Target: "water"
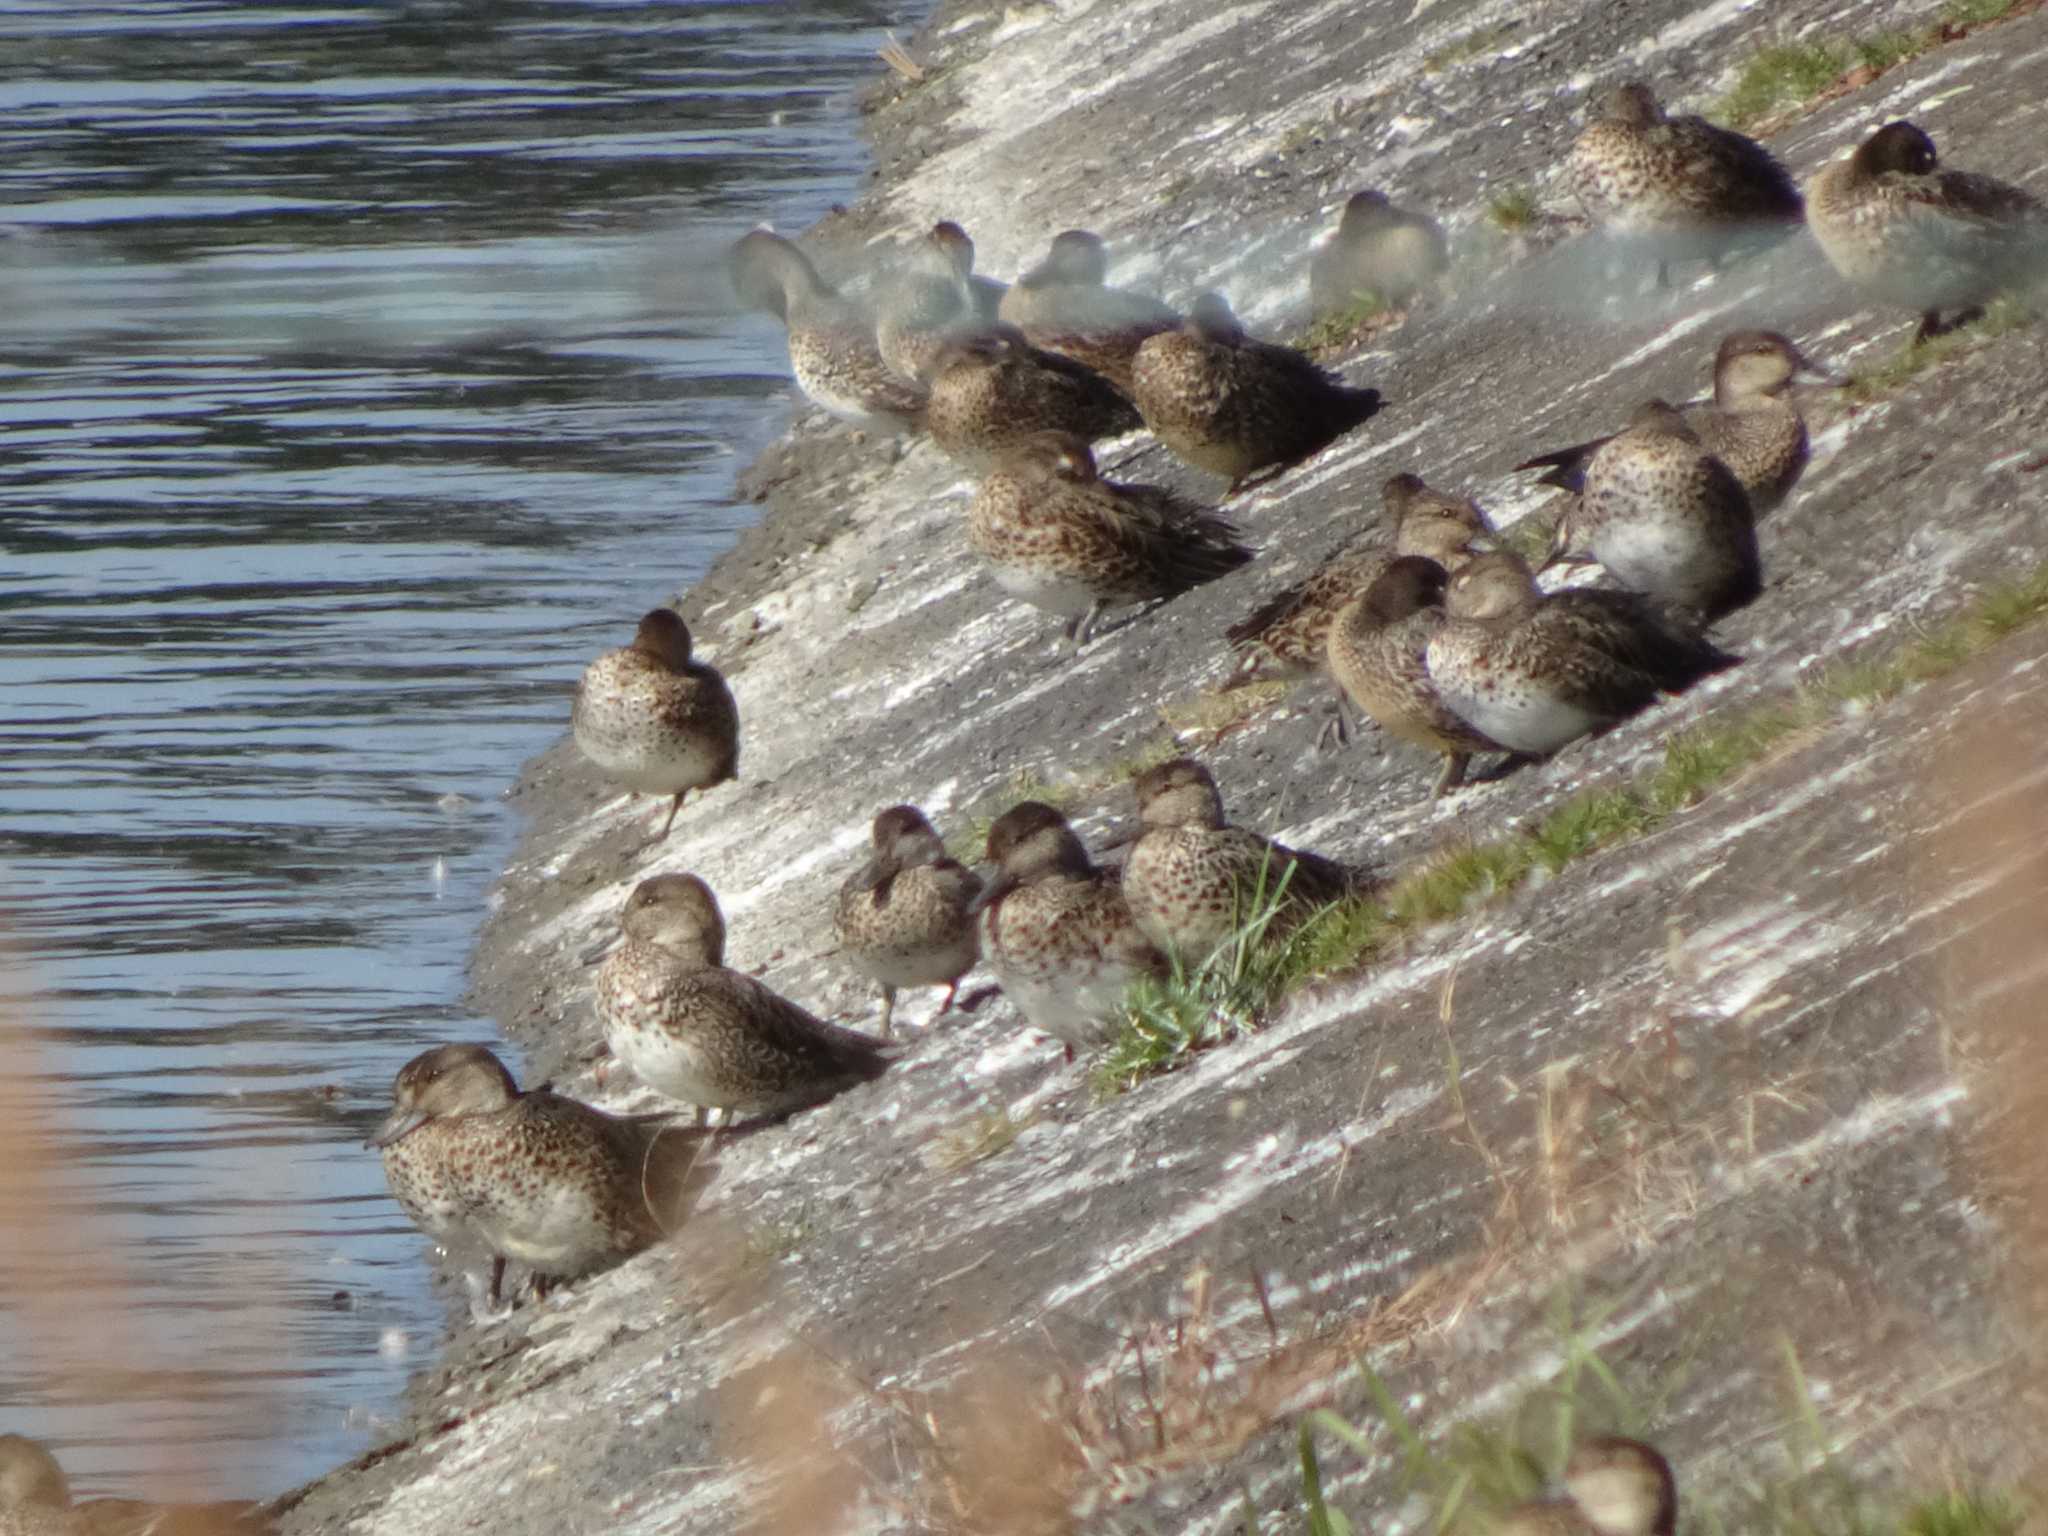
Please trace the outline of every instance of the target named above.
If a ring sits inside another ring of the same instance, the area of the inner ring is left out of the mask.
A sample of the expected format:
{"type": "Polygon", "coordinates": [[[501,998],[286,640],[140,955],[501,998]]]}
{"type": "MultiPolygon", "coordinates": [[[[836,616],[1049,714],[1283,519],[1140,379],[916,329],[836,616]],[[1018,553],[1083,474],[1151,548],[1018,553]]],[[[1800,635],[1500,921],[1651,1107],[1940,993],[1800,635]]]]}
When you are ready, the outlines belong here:
{"type": "Polygon", "coordinates": [[[436,1040],[492,1036],[458,1001],[487,890],[517,831],[500,797],[521,762],[560,733],[580,664],[712,559],[748,514],[727,502],[736,453],[765,436],[784,365],[774,330],[716,314],[705,284],[721,242],[760,218],[800,226],[849,191],[862,164],[846,90],[876,72],[877,6],[852,1],[246,5],[239,0],[54,0],[0,10],[0,564],[0,1427],[49,1438],[82,1491],[268,1495],[376,1443],[443,1322],[421,1240],[390,1201],[361,1125],[403,1059],[436,1040]]]}

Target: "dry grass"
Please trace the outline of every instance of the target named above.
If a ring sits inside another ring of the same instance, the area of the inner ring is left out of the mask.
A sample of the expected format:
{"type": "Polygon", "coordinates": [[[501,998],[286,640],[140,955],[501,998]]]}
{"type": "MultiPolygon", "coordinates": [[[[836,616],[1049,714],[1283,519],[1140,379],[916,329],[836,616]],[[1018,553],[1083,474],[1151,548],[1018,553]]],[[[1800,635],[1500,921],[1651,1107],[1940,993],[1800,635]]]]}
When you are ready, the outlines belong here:
{"type": "Polygon", "coordinates": [[[911,85],[921,84],[929,77],[926,68],[910,54],[892,33],[878,49],[878,56],[896,77],[911,85]]]}

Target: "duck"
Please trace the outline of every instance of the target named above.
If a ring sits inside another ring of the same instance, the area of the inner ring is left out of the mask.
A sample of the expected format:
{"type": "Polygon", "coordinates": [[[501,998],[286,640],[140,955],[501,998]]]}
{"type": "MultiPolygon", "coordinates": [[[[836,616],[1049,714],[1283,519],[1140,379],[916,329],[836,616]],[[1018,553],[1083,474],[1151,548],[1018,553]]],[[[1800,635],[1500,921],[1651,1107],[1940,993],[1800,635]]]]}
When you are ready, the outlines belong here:
{"type": "Polygon", "coordinates": [[[1072,228],[1053,238],[1045,259],[1021,275],[1001,297],[999,320],[1020,330],[1032,345],[1068,356],[1103,376],[1126,397],[1132,396],[1132,371],[1137,349],[1148,337],[1177,329],[1183,321],[1179,312],[1151,295],[1107,285],[1110,260],[1106,243],[1092,231],[1072,228]]]}
{"type": "Polygon", "coordinates": [[[1991,298],[2048,273],[2048,210],[2033,193],[1990,176],[1942,167],[1931,135],[1903,118],[1882,125],[1845,158],[1823,168],[1808,183],[1808,222],[1828,261],[1843,278],[1873,299],[1919,313],[1915,345],[1980,318],[1991,298]]]}
{"type": "Polygon", "coordinates": [[[692,640],[686,622],[670,608],[656,608],[642,616],[630,645],[601,654],[581,674],[572,709],[572,736],[579,750],[607,777],[633,791],[671,796],[669,811],[656,841],[665,840],[687,795],[736,778],[739,749],[739,721],[736,703],[720,671],[692,658],[692,640]]]}
{"type": "Polygon", "coordinates": [[[993,328],[998,322],[999,301],[1007,286],[974,274],[975,246],[963,227],[953,221],[940,221],[917,242],[885,291],[876,316],[876,342],[882,358],[900,377],[927,384],[934,366],[947,345],[961,336],[993,328]]]}
{"type": "Polygon", "coordinates": [[[1182,328],[1148,337],[1138,349],[1132,372],[1133,395],[1147,427],[1182,460],[1229,481],[1227,496],[1291,468],[1371,418],[1381,407],[1378,390],[1351,386],[1295,349],[1250,339],[1220,293],[1201,294],[1182,328]]]}
{"type": "Polygon", "coordinates": [[[926,423],[933,442],[960,465],[978,472],[986,470],[1004,448],[1029,435],[1046,431],[1066,432],[1090,441],[1134,432],[1143,424],[1137,410],[1100,375],[1065,356],[1031,346],[1015,328],[1002,326],[961,336],[943,347],[932,365],[926,423]]]}
{"type": "MultiPolygon", "coordinates": [[[[1770,330],[1743,330],[1730,333],[1720,341],[1712,364],[1713,386],[1711,401],[1684,407],[1680,413],[1703,447],[1732,470],[1748,495],[1753,517],[1760,520],[1783,504],[1798,481],[1810,455],[1807,422],[1791,394],[1793,384],[1804,380],[1839,389],[1844,381],[1809,358],[1790,337],[1770,330]]],[[[1546,470],[1537,483],[1582,493],[1587,463],[1612,439],[1611,435],[1537,455],[1515,466],[1516,471],[1546,470]]]]}
{"type": "Polygon", "coordinates": [[[1087,643],[1108,608],[1135,603],[1158,604],[1238,568],[1253,558],[1232,523],[1164,489],[1101,479],[1089,443],[1072,433],[1046,432],[1025,436],[1004,451],[972,497],[967,516],[967,537],[1005,592],[1069,620],[1065,633],[1077,648],[1087,643]]]}
{"type": "Polygon", "coordinates": [[[1565,168],[1569,187],[1594,223],[1623,236],[1647,242],[1657,253],[1657,287],[1669,287],[1669,264],[1676,259],[1718,259],[1733,247],[1791,233],[1803,217],[1803,201],[1796,183],[1783,165],[1754,139],[1695,116],[1668,116],[1647,83],[1632,80],[1614,88],[1571,147],[1565,168]]]}
{"type": "Polygon", "coordinates": [[[961,979],[979,959],[978,931],[970,909],[982,883],[974,873],[948,855],[936,830],[918,806],[903,804],[880,811],[871,825],[872,857],[841,886],[833,925],[842,950],[856,967],[876,982],[881,992],[880,1036],[892,1038],[895,1000],[900,987],[946,986],[937,1014],[942,1016],[954,1006],[961,979]]]}
{"type": "Polygon", "coordinates": [[[895,372],[882,357],[872,317],[826,282],[799,246],[769,230],[755,230],[742,237],[729,251],[728,272],[735,293],[744,307],[772,315],[785,323],[792,371],[800,390],[815,404],[860,429],[887,434],[922,432],[928,393],[922,385],[895,372]]]}
{"type": "Polygon", "coordinates": [[[1342,310],[1364,299],[1381,308],[1401,309],[1449,268],[1449,249],[1441,226],[1429,216],[1392,204],[1383,192],[1368,188],[1355,193],[1346,201],[1337,230],[1313,257],[1310,274],[1311,305],[1318,315],[1342,310]]]}

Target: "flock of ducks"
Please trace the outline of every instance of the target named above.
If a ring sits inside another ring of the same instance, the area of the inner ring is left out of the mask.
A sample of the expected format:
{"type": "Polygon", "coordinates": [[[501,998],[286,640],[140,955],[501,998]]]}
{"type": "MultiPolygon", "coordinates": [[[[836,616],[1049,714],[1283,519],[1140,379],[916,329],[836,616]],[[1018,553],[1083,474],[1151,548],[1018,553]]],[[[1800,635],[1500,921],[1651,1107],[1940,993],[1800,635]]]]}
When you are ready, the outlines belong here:
{"type": "MultiPolygon", "coordinates": [[[[1175,491],[1106,478],[1091,445],[1142,427],[1230,495],[1299,463],[1374,417],[1382,402],[1289,347],[1249,337],[1220,294],[1200,294],[1185,315],[1149,295],[1112,286],[1105,243],[1085,230],[1058,234],[1039,264],[1007,287],[975,272],[973,241],[950,221],[919,239],[867,308],[830,286],[796,244],[761,229],[731,247],[730,278],[740,300],[785,322],[794,378],[813,402],[869,431],[922,431],[979,481],[964,521],[967,541],[1004,591],[1063,619],[1073,644],[1088,644],[1112,608],[1160,603],[1253,559],[1229,519],[1175,491]]],[[[1763,590],[1756,525],[1791,493],[1809,453],[1795,383],[1836,383],[1783,334],[1744,329],[1719,342],[1710,401],[1681,409],[1649,400],[1609,435],[1534,456],[1518,466],[1573,494],[1543,568],[1597,561],[1610,584],[1546,592],[1475,504],[1403,472],[1382,486],[1383,517],[1226,632],[1244,675],[1325,673],[1341,694],[1333,731],[1348,733],[1347,703],[1397,738],[1443,757],[1434,795],[1464,784],[1474,756],[1500,753],[1502,770],[1549,755],[1737,662],[1706,631],[1763,590]]],[[[695,874],[659,874],[633,889],[596,978],[597,1015],[612,1059],[657,1093],[697,1109],[697,1122],[787,1115],[887,1072],[899,990],[944,986],[943,1014],[979,962],[1029,1024],[1080,1051],[1109,1038],[1133,982],[1199,961],[1240,927],[1258,895],[1279,927],[1372,883],[1369,875],[1232,825],[1208,768],[1181,758],[1135,780],[1138,828],[1120,868],[1100,867],[1057,808],[1027,800],[992,822],[980,872],[957,863],[916,805],[894,805],[873,819],[871,857],[843,883],[831,916],[841,952],[881,993],[878,1035],[840,1028],[725,963],[726,926],[715,892],[695,874]]],[[[1660,283],[1674,261],[1713,260],[1805,225],[1844,276],[1870,295],[1918,313],[1922,338],[1950,327],[2032,275],[2048,242],[2048,210],[2020,188],[1941,167],[1923,130],[1889,123],[1801,190],[1760,144],[1695,117],[1669,117],[1643,84],[1614,90],[1571,149],[1566,179],[1595,222],[1656,256],[1660,283]]],[[[646,1193],[650,1131],[543,1089],[523,1093],[490,1051],[454,1045],[423,1053],[398,1074],[393,1112],[371,1141],[407,1214],[469,1268],[489,1261],[492,1306],[508,1259],[529,1268],[538,1287],[600,1267],[658,1237],[646,1193]]],[[[663,839],[686,798],[737,776],[741,713],[721,673],[694,657],[685,621],[661,607],[583,673],[571,717],[579,749],[615,785],[669,798],[663,839]]],[[[1444,273],[1449,249],[1435,221],[1366,191],[1352,198],[1309,272],[1317,304],[1408,303],[1444,273]]]]}
{"type": "MultiPolygon", "coordinates": [[[[1275,892],[1280,925],[1370,885],[1362,873],[1230,824],[1210,771],[1191,758],[1154,768],[1135,782],[1139,828],[1120,870],[1099,867],[1057,808],[1025,801],[994,820],[980,873],[950,858],[925,814],[896,805],[873,819],[871,857],[843,883],[832,917],[841,952],[880,988],[879,1036],[837,1027],[725,963],[726,924],[710,887],[690,874],[640,882],[596,978],[597,1013],[614,1060],[656,1092],[698,1109],[698,1129],[613,1117],[544,1088],[523,1092],[489,1051],[461,1045],[424,1052],[398,1073],[392,1111],[370,1142],[413,1220],[468,1266],[490,1264],[489,1303],[501,1304],[505,1263],[531,1270],[536,1292],[637,1251],[662,1235],[646,1192],[649,1149],[664,1134],[702,1138],[709,1112],[780,1117],[872,1079],[890,1067],[896,995],[905,987],[943,986],[948,1010],[963,976],[985,962],[1026,1022],[1066,1043],[1070,1055],[1105,1040],[1136,980],[1201,958],[1246,916],[1248,888],[1275,892]]],[[[938,223],[883,284],[872,311],[829,285],[795,243],[758,229],[731,248],[736,295],[786,323],[792,373],[805,394],[828,411],[872,432],[923,432],[979,481],[964,522],[967,541],[1005,592],[1066,620],[1066,635],[1082,646],[1112,608],[1162,603],[1253,558],[1234,526],[1212,506],[1101,473],[1092,445],[1142,427],[1230,495],[1290,468],[1370,420],[1379,394],[1246,331],[1220,294],[1200,294],[1186,313],[1110,283],[1099,237],[1069,230],[1007,287],[974,272],[974,244],[956,223],[938,223]]],[[[1226,634],[1247,672],[1327,673],[1345,700],[1393,736],[1442,755],[1436,794],[1463,782],[1475,754],[1541,759],[1737,662],[1705,633],[1762,591],[1756,523],[1786,500],[1808,456],[1793,384],[1828,379],[1787,336],[1740,330],[1719,343],[1711,402],[1646,402],[1610,435],[1530,458],[1521,467],[1574,494],[1544,566],[1598,562],[1612,585],[1546,593],[1480,509],[1405,472],[1383,486],[1384,517],[1226,634]]],[[[1805,225],[1834,265],[1860,291],[1920,317],[1916,340],[1944,331],[2032,276],[2041,259],[2048,213],[2021,189],[1940,166],[1928,136],[1912,123],[1886,124],[1802,194],[1760,145],[1695,117],[1668,117],[1640,84],[1623,85],[1605,103],[1570,152],[1567,180],[1594,221],[1657,259],[1658,281],[1675,261],[1712,260],[1805,225]]],[[[717,669],[694,659],[686,623],[667,607],[648,612],[631,642],[592,661],[576,693],[574,741],[602,774],[625,789],[669,797],[665,839],[686,796],[735,778],[741,711],[717,669]]],[[[1406,303],[1427,291],[1449,265],[1443,231],[1430,218],[1363,191],[1347,205],[1308,275],[1318,307],[1406,303]]],[[[1569,1499],[1515,1517],[1530,1535],[1656,1536],[1672,1521],[1670,1470],[1637,1442],[1591,1441],[1572,1459],[1569,1499]]]]}

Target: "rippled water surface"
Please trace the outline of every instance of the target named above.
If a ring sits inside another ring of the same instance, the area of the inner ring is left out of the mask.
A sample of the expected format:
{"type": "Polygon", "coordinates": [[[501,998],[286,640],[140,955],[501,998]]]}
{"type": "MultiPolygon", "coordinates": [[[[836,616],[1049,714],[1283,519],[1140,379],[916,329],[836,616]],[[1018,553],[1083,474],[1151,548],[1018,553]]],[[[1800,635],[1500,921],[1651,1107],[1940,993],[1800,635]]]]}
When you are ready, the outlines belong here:
{"type": "Polygon", "coordinates": [[[61,0],[0,8],[0,987],[0,1427],[48,1437],[85,1491],[268,1495],[374,1443],[443,1319],[424,1254],[358,1139],[397,1065],[427,1042],[491,1034],[458,1000],[487,889],[517,830],[500,797],[522,760],[560,733],[577,668],[715,555],[747,514],[728,502],[735,451],[765,435],[783,364],[773,332],[716,314],[706,292],[719,243],[756,219],[801,224],[851,188],[863,161],[846,92],[875,70],[880,2],[284,4],[61,0]]]}

